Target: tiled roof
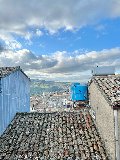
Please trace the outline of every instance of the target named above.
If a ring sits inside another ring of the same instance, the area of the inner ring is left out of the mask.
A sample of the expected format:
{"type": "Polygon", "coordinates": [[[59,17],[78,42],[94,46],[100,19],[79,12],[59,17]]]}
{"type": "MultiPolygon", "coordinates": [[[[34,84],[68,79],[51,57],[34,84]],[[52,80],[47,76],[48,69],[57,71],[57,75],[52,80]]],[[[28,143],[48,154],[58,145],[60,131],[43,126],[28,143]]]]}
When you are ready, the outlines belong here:
{"type": "Polygon", "coordinates": [[[9,75],[14,72],[19,70],[30,80],[28,76],[24,73],[20,67],[21,66],[18,66],[14,67],[0,67],[0,78],[3,78],[9,75]]]}
{"type": "Polygon", "coordinates": [[[115,75],[113,76],[97,76],[93,77],[93,81],[97,84],[99,88],[104,95],[106,99],[107,99],[111,106],[112,105],[113,107],[117,106],[115,107],[119,106],[120,108],[120,76],[115,75]]]}
{"type": "Polygon", "coordinates": [[[0,78],[4,77],[10,74],[15,71],[20,69],[20,67],[18,66],[16,67],[0,67],[0,78]]]}
{"type": "Polygon", "coordinates": [[[82,110],[78,112],[46,113],[18,113],[12,122],[4,133],[0,139],[0,159],[5,160],[9,159],[14,160],[32,159],[39,160],[78,160],[107,160],[106,152],[100,136],[92,119],[88,111],[86,110],[82,110]]]}

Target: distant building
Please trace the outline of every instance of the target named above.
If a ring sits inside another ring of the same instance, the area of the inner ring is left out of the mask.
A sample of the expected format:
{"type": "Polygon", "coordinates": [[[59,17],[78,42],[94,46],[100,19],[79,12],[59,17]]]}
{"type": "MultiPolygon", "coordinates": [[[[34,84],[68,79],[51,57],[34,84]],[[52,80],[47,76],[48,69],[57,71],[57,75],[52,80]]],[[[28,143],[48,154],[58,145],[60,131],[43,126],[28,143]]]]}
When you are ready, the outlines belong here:
{"type": "Polygon", "coordinates": [[[120,76],[114,75],[111,75],[107,76],[93,76],[89,85],[89,98],[92,109],[91,113],[95,114],[93,115],[95,119],[98,126],[98,128],[103,138],[108,151],[109,152],[112,159],[115,160],[120,160],[120,76]]]}
{"type": "Polygon", "coordinates": [[[15,116],[16,112],[29,112],[30,110],[30,87],[30,80],[24,72],[22,71],[20,67],[0,67],[0,135],[2,134],[13,118],[15,116]]]}

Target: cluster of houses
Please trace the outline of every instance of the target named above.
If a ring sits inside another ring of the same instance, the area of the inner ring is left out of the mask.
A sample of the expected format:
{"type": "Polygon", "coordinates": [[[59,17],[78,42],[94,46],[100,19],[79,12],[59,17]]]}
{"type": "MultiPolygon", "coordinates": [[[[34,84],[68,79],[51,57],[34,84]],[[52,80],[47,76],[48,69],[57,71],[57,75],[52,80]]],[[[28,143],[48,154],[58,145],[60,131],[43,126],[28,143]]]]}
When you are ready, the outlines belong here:
{"type": "MultiPolygon", "coordinates": [[[[114,75],[116,74],[110,75],[102,75],[100,74],[98,75],[94,72],[95,73],[88,84],[89,98],[89,104],[91,108],[89,111],[92,121],[94,121],[99,132],[102,140],[105,145],[106,154],[104,151],[104,159],[120,160],[120,76],[114,75]]],[[[0,70],[0,134],[1,136],[0,141],[1,144],[6,136],[5,133],[10,134],[6,130],[7,126],[9,131],[9,125],[14,118],[17,112],[27,112],[24,114],[24,118],[22,123],[29,124],[29,122],[24,122],[26,115],[36,123],[39,121],[39,113],[31,113],[29,116],[30,108],[30,80],[26,74],[22,70],[20,67],[1,67],[0,70]],[[35,116],[37,118],[31,118],[35,116]]],[[[82,122],[81,119],[84,117],[81,115],[76,125],[76,126],[80,123],[81,128],[86,122],[87,130],[83,129],[86,134],[90,128],[92,133],[92,126],[88,126],[89,118],[84,118],[82,122]]],[[[88,142],[90,141],[91,137],[87,137],[87,143],[90,157],[94,151],[101,157],[100,152],[100,148],[98,148],[102,146],[97,145],[98,152],[94,150],[89,151],[90,147],[88,142]]],[[[0,157],[4,157],[2,152],[7,151],[0,147],[0,157]]],[[[75,132],[76,139],[78,135],[78,141],[80,140],[80,135],[75,132]]],[[[69,117],[73,117],[72,122],[75,115],[69,113],[69,117]]],[[[65,123],[67,119],[64,114],[64,118],[61,120],[65,119],[65,123]]],[[[41,113],[43,118],[44,120],[44,113],[41,113]]],[[[64,128],[66,133],[68,128],[64,128]]],[[[84,150],[84,156],[86,156],[86,152],[84,150]]],[[[44,126],[44,121],[42,121],[42,125],[44,126]]],[[[49,131],[52,125],[50,123],[49,131]]],[[[83,116],[85,111],[82,111],[83,116]]],[[[86,147],[81,144],[81,147],[86,147]]],[[[81,157],[80,152],[78,157],[81,157]]],[[[81,112],[80,110],[76,112],[81,112]]],[[[62,112],[60,116],[62,117],[62,112]]],[[[18,134],[18,139],[20,138],[18,134]]],[[[76,144],[78,147],[78,143],[76,144]]],[[[52,118],[51,121],[52,124],[52,118]]],[[[74,146],[74,144],[71,145],[74,146]]],[[[58,116],[59,118],[59,113],[58,116]]],[[[77,127],[72,127],[75,128],[77,127]]],[[[62,135],[62,130],[61,133],[62,135]]],[[[44,140],[44,135],[43,138],[44,140]]]]}
{"type": "Polygon", "coordinates": [[[71,109],[72,109],[72,104],[73,104],[71,100],[70,102],[70,98],[69,93],[65,93],[64,91],[62,92],[59,94],[58,94],[54,92],[52,93],[53,92],[44,93],[41,95],[35,95],[30,97],[30,104],[31,112],[58,112],[67,111],[71,109]]]}

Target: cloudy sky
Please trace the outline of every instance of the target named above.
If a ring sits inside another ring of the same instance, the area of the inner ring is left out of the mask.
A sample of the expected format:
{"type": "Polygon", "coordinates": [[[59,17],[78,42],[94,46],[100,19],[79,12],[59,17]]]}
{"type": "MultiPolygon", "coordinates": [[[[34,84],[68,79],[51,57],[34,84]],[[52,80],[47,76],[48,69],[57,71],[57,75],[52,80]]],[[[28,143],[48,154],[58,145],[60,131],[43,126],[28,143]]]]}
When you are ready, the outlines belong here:
{"type": "Polygon", "coordinates": [[[113,66],[116,68],[116,72],[120,73],[120,0],[52,0],[0,0],[0,66],[20,66],[30,78],[36,78],[48,80],[67,81],[77,81],[86,82],[91,75],[91,69],[96,66],[113,66]]]}

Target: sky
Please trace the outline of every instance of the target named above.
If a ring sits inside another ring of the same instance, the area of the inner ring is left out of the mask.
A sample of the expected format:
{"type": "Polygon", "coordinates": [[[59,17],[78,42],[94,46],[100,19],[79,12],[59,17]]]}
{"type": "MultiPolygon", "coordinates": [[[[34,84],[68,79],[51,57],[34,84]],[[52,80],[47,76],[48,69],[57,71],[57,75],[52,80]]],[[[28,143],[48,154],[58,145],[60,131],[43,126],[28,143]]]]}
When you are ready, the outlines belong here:
{"type": "Polygon", "coordinates": [[[93,67],[100,66],[111,66],[115,67],[116,73],[120,73],[120,0],[107,0],[109,1],[101,0],[30,0],[0,0],[0,67],[9,66],[20,66],[27,75],[31,78],[59,81],[86,82],[90,79],[91,75],[91,71],[93,67]]]}

